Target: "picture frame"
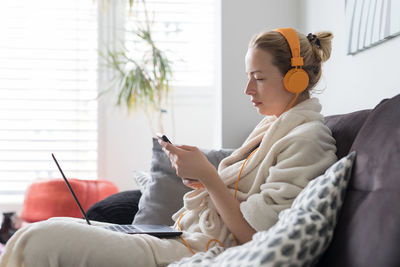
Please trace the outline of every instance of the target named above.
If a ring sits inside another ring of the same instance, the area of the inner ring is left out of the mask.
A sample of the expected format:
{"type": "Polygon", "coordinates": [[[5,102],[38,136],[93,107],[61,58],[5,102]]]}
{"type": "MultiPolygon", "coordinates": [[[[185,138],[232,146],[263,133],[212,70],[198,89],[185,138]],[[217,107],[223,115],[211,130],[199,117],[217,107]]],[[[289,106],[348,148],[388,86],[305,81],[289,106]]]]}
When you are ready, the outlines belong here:
{"type": "Polygon", "coordinates": [[[348,42],[347,49],[348,54],[353,55],[359,52],[379,44],[387,40],[400,35],[400,0],[345,0],[345,10],[347,37],[348,42]]]}

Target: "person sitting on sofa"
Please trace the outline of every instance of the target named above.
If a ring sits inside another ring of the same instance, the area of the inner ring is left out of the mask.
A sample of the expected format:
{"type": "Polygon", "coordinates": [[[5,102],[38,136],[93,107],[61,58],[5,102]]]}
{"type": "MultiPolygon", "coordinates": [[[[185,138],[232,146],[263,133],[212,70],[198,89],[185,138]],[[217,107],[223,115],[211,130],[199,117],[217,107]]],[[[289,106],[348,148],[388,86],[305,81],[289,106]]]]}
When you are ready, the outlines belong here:
{"type": "Polygon", "coordinates": [[[175,227],[183,231],[182,237],[172,238],[159,238],[149,235],[128,235],[86,225],[83,220],[52,219],[30,225],[19,230],[8,242],[4,253],[0,259],[0,267],[17,266],[163,266],[197,252],[204,251],[210,246],[218,246],[230,247],[248,242],[256,231],[265,231],[277,222],[280,211],[290,207],[296,197],[309,181],[321,174],[337,160],[335,142],[328,127],[324,125],[318,98],[311,98],[309,94],[321,77],[321,65],[330,57],[332,33],[322,32],[306,36],[290,28],[285,28],[261,33],[253,37],[249,45],[245,60],[246,70],[249,79],[245,92],[250,98],[259,113],[265,116],[239,148],[221,162],[217,170],[196,147],[174,145],[160,141],[178,175],[183,178],[183,182],[189,186],[197,188],[184,196],[184,206],[174,215],[175,227]]]}

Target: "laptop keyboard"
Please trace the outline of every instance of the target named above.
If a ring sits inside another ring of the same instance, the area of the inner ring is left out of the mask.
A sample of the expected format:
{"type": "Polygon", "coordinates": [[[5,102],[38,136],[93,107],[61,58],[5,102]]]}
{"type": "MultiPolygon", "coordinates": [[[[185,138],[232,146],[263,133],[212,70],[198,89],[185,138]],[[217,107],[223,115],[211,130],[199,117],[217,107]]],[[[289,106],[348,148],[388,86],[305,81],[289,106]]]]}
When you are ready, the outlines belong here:
{"type": "Polygon", "coordinates": [[[104,228],[119,232],[132,233],[140,232],[132,225],[109,225],[111,226],[107,226],[104,228]]]}

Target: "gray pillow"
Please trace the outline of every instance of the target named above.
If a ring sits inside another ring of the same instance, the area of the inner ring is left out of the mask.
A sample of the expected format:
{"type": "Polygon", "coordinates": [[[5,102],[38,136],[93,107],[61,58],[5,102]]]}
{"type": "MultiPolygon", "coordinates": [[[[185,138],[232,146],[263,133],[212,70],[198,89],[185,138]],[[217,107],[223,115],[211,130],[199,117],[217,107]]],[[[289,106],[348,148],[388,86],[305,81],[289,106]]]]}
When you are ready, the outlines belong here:
{"type": "MultiPolygon", "coordinates": [[[[170,217],[183,206],[183,195],[192,189],[188,188],[182,183],[182,179],[177,176],[175,171],[172,167],[170,161],[155,138],[153,138],[152,159],[150,173],[151,179],[144,190],[139,202],[139,209],[135,216],[133,223],[136,224],[158,224],[173,225],[173,221],[170,217]]],[[[209,150],[201,149],[201,151],[216,168],[222,159],[230,155],[233,151],[233,149],[209,150]]]]}

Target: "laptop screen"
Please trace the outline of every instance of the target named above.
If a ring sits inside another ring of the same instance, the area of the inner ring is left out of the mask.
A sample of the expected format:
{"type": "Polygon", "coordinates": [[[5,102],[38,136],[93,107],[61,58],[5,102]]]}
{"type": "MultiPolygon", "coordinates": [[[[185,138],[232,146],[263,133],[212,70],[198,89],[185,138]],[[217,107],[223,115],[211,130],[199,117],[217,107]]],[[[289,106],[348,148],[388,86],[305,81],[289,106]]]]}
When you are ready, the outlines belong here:
{"type": "Polygon", "coordinates": [[[73,190],[70,184],[64,174],[58,162],[53,153],[52,152],[52,156],[58,168],[62,175],[62,176],[68,187],[73,196],[73,197],[79,208],[83,216],[89,225],[91,225],[90,221],[89,221],[85,212],[82,207],[73,190]]]}

